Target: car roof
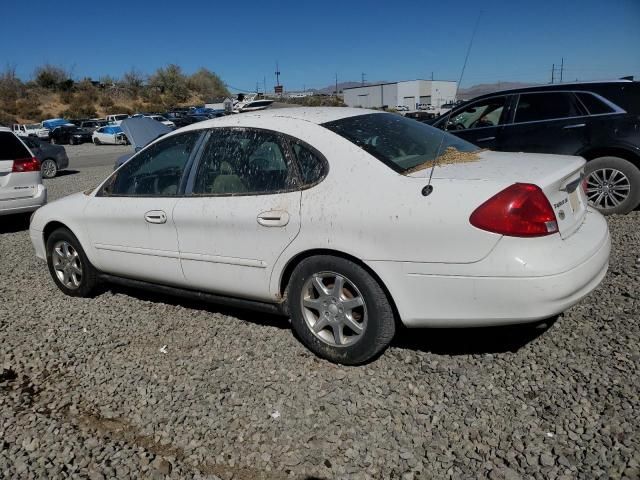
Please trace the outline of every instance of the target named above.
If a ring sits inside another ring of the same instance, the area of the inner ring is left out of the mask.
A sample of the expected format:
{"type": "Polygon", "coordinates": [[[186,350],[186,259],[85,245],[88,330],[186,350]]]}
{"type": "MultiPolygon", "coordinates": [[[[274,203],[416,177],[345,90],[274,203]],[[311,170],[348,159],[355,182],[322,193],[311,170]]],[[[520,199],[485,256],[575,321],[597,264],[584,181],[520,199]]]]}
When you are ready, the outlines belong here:
{"type": "Polygon", "coordinates": [[[563,91],[576,89],[581,90],[585,90],[589,88],[596,88],[601,86],[619,84],[638,84],[639,82],[628,80],[617,80],[613,81],[601,81],[579,82],[574,82],[547,84],[497,91],[481,95],[465,101],[465,103],[498,95],[509,94],[525,93],[543,91],[563,91]]]}
{"type": "Polygon", "coordinates": [[[244,119],[248,120],[257,119],[271,119],[284,118],[304,121],[315,124],[321,124],[350,117],[374,113],[384,113],[378,111],[359,108],[339,107],[292,107],[288,108],[279,108],[229,115],[208,120],[184,127],[181,131],[214,127],[219,126],[237,126],[239,120],[244,119]]]}

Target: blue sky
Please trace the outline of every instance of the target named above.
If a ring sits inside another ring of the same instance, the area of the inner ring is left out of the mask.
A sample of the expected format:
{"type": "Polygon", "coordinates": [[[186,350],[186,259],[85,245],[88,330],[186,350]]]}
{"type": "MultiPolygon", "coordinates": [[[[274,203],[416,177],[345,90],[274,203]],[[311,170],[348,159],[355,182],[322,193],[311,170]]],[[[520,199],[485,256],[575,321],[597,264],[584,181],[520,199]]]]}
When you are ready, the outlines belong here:
{"type": "Polygon", "coordinates": [[[91,0],[58,2],[33,0],[3,2],[0,24],[0,63],[14,65],[22,78],[29,78],[36,66],[47,62],[68,68],[75,78],[120,75],[133,67],[145,74],[169,63],[179,64],[189,74],[202,65],[218,73],[228,85],[253,91],[266,75],[267,88],[273,89],[275,62],[279,61],[282,84],[289,90],[332,85],[337,72],[339,81],[359,81],[364,71],[367,81],[424,78],[457,79],[479,10],[483,11],[462,86],[498,81],[549,82],[552,63],[565,59],[565,80],[607,79],[632,74],[640,79],[640,0],[546,0],[368,1],[259,1],[226,2],[175,0],[100,2],[91,0]]]}

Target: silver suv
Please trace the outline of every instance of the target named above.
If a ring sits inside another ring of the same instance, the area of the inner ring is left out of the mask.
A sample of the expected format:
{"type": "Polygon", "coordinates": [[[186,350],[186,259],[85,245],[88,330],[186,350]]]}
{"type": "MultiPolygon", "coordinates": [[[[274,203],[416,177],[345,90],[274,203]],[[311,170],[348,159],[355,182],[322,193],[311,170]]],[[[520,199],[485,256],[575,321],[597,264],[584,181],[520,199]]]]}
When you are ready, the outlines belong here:
{"type": "Polygon", "coordinates": [[[42,183],[40,163],[23,141],[8,128],[0,127],[0,216],[4,215],[31,212],[45,204],[47,199],[46,188],[42,183]]]}

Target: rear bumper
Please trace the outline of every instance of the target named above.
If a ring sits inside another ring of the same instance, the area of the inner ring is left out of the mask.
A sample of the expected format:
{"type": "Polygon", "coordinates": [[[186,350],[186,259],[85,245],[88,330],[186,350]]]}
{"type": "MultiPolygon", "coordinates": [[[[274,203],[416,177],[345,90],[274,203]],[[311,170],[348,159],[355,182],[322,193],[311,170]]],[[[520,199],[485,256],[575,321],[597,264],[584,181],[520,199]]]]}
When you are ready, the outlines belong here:
{"type": "Polygon", "coordinates": [[[522,239],[502,239],[486,259],[472,264],[443,266],[394,262],[370,262],[371,267],[378,272],[389,289],[404,324],[409,327],[455,327],[488,326],[531,322],[557,315],[578,302],[596,288],[606,275],[611,245],[607,224],[600,214],[591,212],[579,230],[567,239],[561,240],[557,235],[540,242],[532,241],[529,248],[523,249],[522,239]],[[518,271],[508,263],[514,259],[515,245],[520,245],[515,261],[522,267],[518,271]],[[443,273],[448,270],[455,270],[455,275],[443,273]]]}
{"type": "Polygon", "coordinates": [[[0,200],[0,216],[15,214],[26,213],[34,211],[46,204],[47,198],[47,194],[46,187],[40,183],[37,188],[36,196],[31,197],[7,200],[0,200]]]}

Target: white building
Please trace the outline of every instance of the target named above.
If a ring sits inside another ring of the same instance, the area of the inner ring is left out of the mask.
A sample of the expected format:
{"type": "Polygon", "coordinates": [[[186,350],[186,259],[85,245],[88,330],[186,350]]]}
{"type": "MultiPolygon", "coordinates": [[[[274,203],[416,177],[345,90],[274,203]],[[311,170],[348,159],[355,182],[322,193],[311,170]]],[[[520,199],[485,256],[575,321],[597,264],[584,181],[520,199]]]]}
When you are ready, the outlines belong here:
{"type": "Polygon", "coordinates": [[[352,87],[343,89],[345,104],[350,107],[377,108],[384,106],[394,108],[398,105],[403,105],[412,110],[416,109],[418,104],[427,104],[439,108],[444,104],[455,100],[457,82],[453,81],[429,80],[412,80],[352,87]]]}

